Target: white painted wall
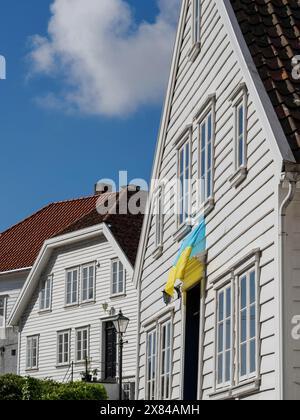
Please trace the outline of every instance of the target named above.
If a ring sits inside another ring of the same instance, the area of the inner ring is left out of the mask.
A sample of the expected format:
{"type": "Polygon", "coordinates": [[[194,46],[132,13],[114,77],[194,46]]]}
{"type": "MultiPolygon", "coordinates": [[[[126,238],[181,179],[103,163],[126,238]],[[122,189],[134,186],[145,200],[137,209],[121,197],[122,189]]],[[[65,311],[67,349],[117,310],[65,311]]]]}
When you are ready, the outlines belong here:
{"type": "MultiPolygon", "coordinates": [[[[207,219],[208,277],[205,304],[204,337],[202,383],[202,399],[209,399],[214,387],[214,364],[215,330],[214,323],[216,308],[215,295],[212,288],[212,281],[255,248],[260,248],[262,255],[260,262],[261,275],[259,280],[260,292],[261,360],[261,384],[259,392],[250,399],[276,398],[276,360],[278,353],[275,345],[276,335],[275,319],[277,308],[275,300],[277,262],[275,261],[276,249],[276,185],[275,176],[280,170],[274,163],[274,159],[270,145],[250,95],[248,105],[248,177],[237,190],[227,181],[234,172],[233,141],[233,111],[229,98],[239,84],[245,80],[238,64],[238,57],[226,32],[222,18],[217,7],[218,1],[210,0],[203,0],[201,37],[202,49],[195,63],[189,62],[188,55],[191,45],[191,2],[187,13],[183,39],[180,48],[180,55],[170,115],[159,175],[161,179],[174,179],[176,175],[176,153],[173,143],[184,128],[190,122],[209,94],[216,94],[217,101],[216,108],[215,176],[214,185],[216,207],[207,219]]],[[[164,253],[158,260],[153,259],[154,243],[154,228],[153,219],[147,236],[145,259],[142,266],[140,308],[141,318],[141,330],[139,348],[138,399],[145,399],[145,376],[146,334],[143,325],[157,313],[165,307],[161,297],[171,267],[178,252],[179,244],[175,242],[173,236],[176,230],[175,216],[166,216],[164,223],[164,253]]],[[[174,318],[173,363],[172,380],[172,399],[181,399],[183,341],[182,334],[182,317],[181,308],[176,308],[174,318]]],[[[197,131],[194,125],[193,138],[193,178],[197,178],[198,163],[197,158],[197,131]]]]}
{"type": "MultiPolygon", "coordinates": [[[[7,298],[6,317],[6,323],[10,315],[12,309],[16,301],[28,275],[29,271],[22,271],[20,272],[8,273],[0,275],[0,296],[4,294],[7,298]]],[[[5,330],[0,331],[0,348],[5,346],[5,352],[0,357],[0,374],[13,373],[17,373],[17,355],[12,355],[12,351],[17,350],[18,348],[18,335],[15,329],[6,327],[5,330]],[[5,337],[5,339],[1,339],[1,337],[5,337]]]]}
{"type": "MultiPolygon", "coordinates": [[[[102,329],[102,321],[109,316],[102,308],[102,304],[107,302],[110,308],[114,307],[117,312],[122,309],[123,313],[131,319],[125,338],[129,344],[125,344],[124,355],[124,377],[133,380],[135,375],[136,361],[136,325],[137,303],[136,290],[128,273],[126,277],[126,296],[111,299],[110,287],[111,273],[111,259],[118,257],[110,244],[105,240],[104,235],[88,242],[82,242],[75,245],[58,249],[54,252],[42,276],[41,281],[53,273],[52,313],[39,314],[38,288],[35,292],[22,318],[21,327],[20,360],[19,370],[21,375],[29,375],[39,378],[49,377],[62,382],[67,374],[68,368],[56,368],[57,356],[56,350],[57,342],[57,332],[66,329],[71,329],[71,361],[75,359],[75,328],[90,326],[90,356],[92,360],[91,369],[104,369],[104,358],[102,347],[103,334],[102,329]],[[72,267],[81,265],[95,261],[101,265],[96,272],[96,299],[95,303],[65,309],[65,270],[72,267]],[[26,336],[40,334],[39,351],[39,371],[31,372],[26,371],[26,336]]],[[[74,366],[75,379],[80,379],[80,372],[84,371],[84,365],[80,364],[74,366]]]]}

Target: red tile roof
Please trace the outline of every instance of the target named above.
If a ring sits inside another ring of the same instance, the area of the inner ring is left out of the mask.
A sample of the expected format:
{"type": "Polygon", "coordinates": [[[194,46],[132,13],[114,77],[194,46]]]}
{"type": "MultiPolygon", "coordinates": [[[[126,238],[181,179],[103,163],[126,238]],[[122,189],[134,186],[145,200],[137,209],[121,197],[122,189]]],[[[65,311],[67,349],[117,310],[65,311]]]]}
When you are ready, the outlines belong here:
{"type": "MultiPolygon", "coordinates": [[[[36,213],[4,232],[0,236],[0,272],[2,272],[24,268],[31,267],[34,263],[45,240],[57,235],[62,231],[75,222],[91,212],[95,208],[97,200],[100,196],[94,196],[62,202],[53,203],[42,209],[36,213]]],[[[107,194],[103,194],[104,200],[107,194]]]]}
{"type": "Polygon", "coordinates": [[[31,267],[34,263],[45,241],[48,239],[96,225],[105,222],[111,230],[114,236],[126,254],[130,262],[134,265],[136,257],[143,220],[143,214],[134,215],[128,214],[123,215],[118,214],[119,203],[122,196],[129,200],[135,192],[130,192],[126,195],[126,189],[123,193],[106,193],[99,195],[51,204],[4,232],[0,236],[0,272],[4,272],[14,270],[31,267]],[[107,212],[106,214],[99,214],[96,209],[97,205],[105,205],[107,212]],[[109,213],[116,206],[117,214],[109,213]],[[114,198],[111,202],[107,200],[114,198]]]}
{"type": "Polygon", "coordinates": [[[288,140],[297,162],[300,162],[300,81],[293,77],[293,66],[292,61],[295,56],[300,55],[300,4],[298,0],[230,0],[243,34],[261,78],[268,93],[277,115],[288,140]]]}

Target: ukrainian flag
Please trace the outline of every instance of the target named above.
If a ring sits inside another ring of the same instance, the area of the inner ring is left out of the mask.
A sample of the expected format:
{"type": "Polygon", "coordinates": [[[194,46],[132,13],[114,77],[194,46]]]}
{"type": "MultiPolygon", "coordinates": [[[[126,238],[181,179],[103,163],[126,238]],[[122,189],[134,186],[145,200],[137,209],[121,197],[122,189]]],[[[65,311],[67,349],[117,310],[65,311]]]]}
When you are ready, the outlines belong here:
{"type": "Polygon", "coordinates": [[[185,292],[187,290],[198,282],[204,277],[205,265],[201,258],[206,250],[206,228],[205,219],[203,218],[199,224],[189,235],[182,244],[177,258],[173,267],[169,275],[169,278],[166,286],[165,291],[169,296],[173,297],[175,284],[177,280],[183,281],[183,288],[185,292]]]}

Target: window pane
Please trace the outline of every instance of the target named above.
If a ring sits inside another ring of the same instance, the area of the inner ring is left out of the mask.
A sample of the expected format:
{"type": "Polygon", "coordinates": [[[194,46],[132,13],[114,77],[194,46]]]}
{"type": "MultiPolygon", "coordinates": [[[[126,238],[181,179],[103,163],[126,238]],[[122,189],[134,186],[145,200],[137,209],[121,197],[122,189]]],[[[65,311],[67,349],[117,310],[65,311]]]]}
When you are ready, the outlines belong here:
{"type": "Polygon", "coordinates": [[[223,381],[223,355],[219,355],[218,358],[218,384],[221,384],[223,381]]]}
{"type": "Polygon", "coordinates": [[[239,136],[244,134],[244,109],[243,105],[241,106],[240,107],[238,112],[239,116],[239,128],[238,126],[239,131],[238,132],[239,136]]]}
{"type": "Polygon", "coordinates": [[[224,318],[224,292],[221,292],[219,295],[219,321],[222,321],[224,318]]]}
{"type": "Polygon", "coordinates": [[[220,354],[223,350],[224,346],[224,325],[225,324],[221,323],[218,328],[218,351],[220,354]]]}
{"type": "Polygon", "coordinates": [[[226,321],[226,350],[229,350],[231,347],[231,321],[230,319],[226,321]]]}
{"type": "Polygon", "coordinates": [[[250,344],[250,373],[254,373],[256,370],[256,340],[252,340],[250,344]]]}
{"type": "Polygon", "coordinates": [[[231,377],[231,353],[229,350],[227,353],[226,351],[225,362],[226,362],[225,369],[225,381],[228,382],[230,381],[231,377]]]}
{"type": "Polygon", "coordinates": [[[254,271],[250,273],[250,304],[256,302],[256,278],[255,273],[254,271]]]}
{"type": "Polygon", "coordinates": [[[254,304],[250,309],[250,338],[255,338],[256,336],[256,307],[254,304]]]}
{"type": "Polygon", "coordinates": [[[230,317],[231,315],[231,288],[228,288],[226,291],[226,318],[230,317]]]}
{"type": "Polygon", "coordinates": [[[245,376],[247,373],[247,345],[246,343],[241,346],[241,367],[240,372],[241,376],[245,376]]]}
{"type": "Polygon", "coordinates": [[[247,311],[246,309],[241,312],[241,342],[245,342],[247,339],[247,311]]]}
{"type": "Polygon", "coordinates": [[[242,309],[246,308],[247,304],[247,278],[245,277],[244,276],[241,280],[241,309],[242,309]]]}

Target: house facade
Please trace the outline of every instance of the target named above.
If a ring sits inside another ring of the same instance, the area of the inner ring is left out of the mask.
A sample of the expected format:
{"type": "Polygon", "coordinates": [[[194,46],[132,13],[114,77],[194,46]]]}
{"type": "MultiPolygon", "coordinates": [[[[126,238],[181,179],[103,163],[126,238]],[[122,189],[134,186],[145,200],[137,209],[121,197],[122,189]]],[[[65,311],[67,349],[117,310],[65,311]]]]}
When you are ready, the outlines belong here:
{"type": "Polygon", "coordinates": [[[8,321],[9,317],[27,277],[30,270],[27,269],[23,270],[19,270],[0,273],[0,375],[17,372],[18,334],[17,330],[8,326],[8,321]]]}
{"type": "Polygon", "coordinates": [[[118,374],[118,338],[113,322],[120,311],[130,320],[124,339],[125,343],[123,376],[124,390],[128,398],[133,398],[136,366],[137,328],[137,292],[133,282],[133,270],[143,217],[141,213],[134,215],[110,212],[127,199],[127,188],[120,193],[111,193],[109,198],[100,198],[101,202],[112,201],[106,215],[99,214],[96,208],[56,236],[45,242],[36,260],[23,288],[9,320],[10,324],[19,328],[19,354],[18,373],[23,376],[27,375],[38,378],[49,378],[63,382],[74,381],[86,378],[105,383],[109,394],[113,400],[118,394],[117,380],[118,374]]]}
{"type": "Polygon", "coordinates": [[[295,58],[300,52],[299,34],[300,22],[297,2],[242,0],[183,0],[173,60],[154,164],[151,209],[144,222],[134,279],[138,290],[139,302],[138,335],[139,339],[136,394],[138,399],[226,400],[300,399],[299,314],[299,169],[300,145],[299,82],[295,73],[295,58]],[[191,282],[177,281],[174,297],[166,296],[165,287],[181,244],[196,228],[200,220],[205,226],[205,251],[192,256],[205,266],[205,274],[191,282]]]}

